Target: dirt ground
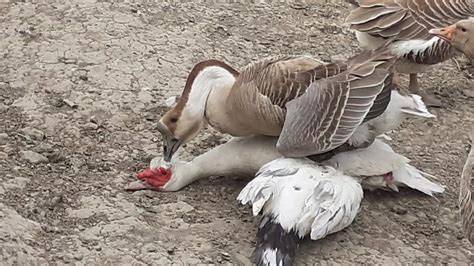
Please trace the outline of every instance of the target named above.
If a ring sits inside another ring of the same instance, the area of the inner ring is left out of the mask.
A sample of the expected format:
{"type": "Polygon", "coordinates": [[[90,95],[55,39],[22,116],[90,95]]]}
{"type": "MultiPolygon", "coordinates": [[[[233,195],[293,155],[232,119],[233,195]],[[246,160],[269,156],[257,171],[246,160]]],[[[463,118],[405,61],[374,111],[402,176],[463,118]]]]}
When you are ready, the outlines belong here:
{"type": "MultiPolygon", "coordinates": [[[[222,59],[239,68],[255,59],[278,54],[309,54],[327,61],[343,58],[360,51],[355,38],[343,22],[348,10],[346,4],[338,1],[308,1],[302,4],[232,4],[202,3],[161,3],[133,4],[125,3],[113,4],[92,0],[75,1],[81,4],[43,4],[7,0],[0,3],[0,160],[0,265],[54,262],[80,265],[179,264],[211,263],[250,264],[258,218],[253,218],[249,207],[237,205],[236,196],[247,180],[226,178],[210,178],[193,184],[177,193],[162,193],[147,191],[128,193],[123,190],[137,172],[148,166],[150,160],[161,153],[161,139],[154,125],[166,108],[164,100],[181,92],[189,69],[200,60],[211,58],[222,59]]],[[[468,148],[468,131],[474,128],[473,82],[455,68],[455,64],[450,61],[435,67],[432,72],[421,76],[421,85],[443,99],[448,108],[432,110],[439,118],[428,121],[410,121],[392,135],[395,149],[412,159],[415,166],[438,176],[448,190],[436,200],[410,190],[398,192],[366,192],[360,213],[351,227],[320,241],[305,241],[299,252],[299,263],[342,264],[405,264],[409,263],[465,265],[473,261],[472,247],[461,233],[457,202],[459,178],[468,148]]],[[[197,155],[226,139],[210,129],[185,147],[188,154],[197,155]]],[[[460,57],[461,67],[467,62],[460,57]]]]}

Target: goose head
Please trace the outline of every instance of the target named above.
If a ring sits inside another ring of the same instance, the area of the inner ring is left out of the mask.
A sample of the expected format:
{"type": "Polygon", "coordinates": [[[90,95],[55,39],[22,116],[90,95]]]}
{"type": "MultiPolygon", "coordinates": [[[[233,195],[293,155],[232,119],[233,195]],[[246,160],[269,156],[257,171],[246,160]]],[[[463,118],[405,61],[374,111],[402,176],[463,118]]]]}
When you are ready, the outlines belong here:
{"type": "Polygon", "coordinates": [[[205,60],[195,65],[188,76],[184,89],[180,98],[176,105],[163,116],[158,123],[157,128],[163,137],[163,158],[169,162],[178,148],[195,137],[200,131],[206,123],[205,112],[208,97],[211,91],[215,89],[230,88],[233,84],[238,73],[237,71],[222,61],[214,60],[205,60]]]}
{"type": "Polygon", "coordinates": [[[458,22],[449,26],[442,28],[432,29],[428,32],[448,42],[453,46],[464,53],[467,56],[472,59],[474,58],[474,17],[472,18],[458,21],[458,22]]]}

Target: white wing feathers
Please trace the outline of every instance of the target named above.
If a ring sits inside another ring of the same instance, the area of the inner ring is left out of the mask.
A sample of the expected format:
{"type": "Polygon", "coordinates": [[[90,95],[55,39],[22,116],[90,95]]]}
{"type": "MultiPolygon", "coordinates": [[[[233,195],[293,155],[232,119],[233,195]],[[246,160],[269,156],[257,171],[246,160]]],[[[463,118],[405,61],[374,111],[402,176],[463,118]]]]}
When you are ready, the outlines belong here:
{"type": "Polygon", "coordinates": [[[436,177],[427,173],[423,172],[408,164],[405,165],[405,166],[393,171],[394,182],[402,184],[431,196],[434,196],[433,193],[441,193],[445,191],[445,186],[440,185],[431,181],[430,179],[436,179],[436,177]]]}
{"type": "Polygon", "coordinates": [[[363,190],[359,183],[351,177],[341,175],[330,179],[322,180],[314,191],[311,199],[305,207],[304,214],[298,227],[305,227],[305,223],[312,220],[310,237],[314,240],[321,239],[330,234],[340,231],[351,224],[359,210],[360,204],[363,197],[363,190]]]}
{"type": "Polygon", "coordinates": [[[423,101],[421,96],[415,94],[411,94],[411,99],[412,97],[413,104],[412,108],[402,108],[402,112],[413,115],[422,117],[431,118],[436,118],[436,115],[430,113],[425,104],[423,101]]]}
{"type": "Polygon", "coordinates": [[[301,163],[298,163],[297,160],[280,158],[269,162],[261,167],[256,176],[240,193],[236,199],[245,205],[251,202],[254,216],[259,214],[265,203],[269,199],[272,194],[272,188],[275,184],[275,178],[283,176],[290,176],[296,173],[301,163]],[[293,164],[289,163],[294,160],[293,164]]]}
{"type": "Polygon", "coordinates": [[[361,177],[378,176],[386,174],[405,165],[409,162],[409,159],[393,151],[393,150],[389,145],[378,139],[376,139],[369,147],[357,149],[337,154],[324,163],[339,169],[347,175],[361,177]]]}
{"type": "Polygon", "coordinates": [[[343,175],[332,167],[320,166],[308,159],[302,158],[297,159],[285,158],[280,158],[264,165],[254,179],[242,190],[237,199],[243,204],[249,203],[253,205],[253,214],[257,216],[263,207],[264,214],[269,214],[287,230],[295,229],[301,238],[311,232],[311,238],[314,240],[322,238],[329,234],[336,232],[350,225],[357,213],[363,196],[362,188],[356,179],[343,175]]]}
{"type": "Polygon", "coordinates": [[[367,179],[363,177],[375,177],[380,176],[381,180],[383,175],[392,172],[394,180],[393,181],[395,185],[403,185],[422,192],[433,197],[433,193],[442,193],[445,187],[431,181],[437,178],[427,173],[423,172],[408,164],[410,160],[404,156],[397,153],[387,144],[377,138],[369,147],[337,154],[327,161],[325,163],[333,166],[348,175],[362,177],[361,181],[363,185],[367,179]]]}

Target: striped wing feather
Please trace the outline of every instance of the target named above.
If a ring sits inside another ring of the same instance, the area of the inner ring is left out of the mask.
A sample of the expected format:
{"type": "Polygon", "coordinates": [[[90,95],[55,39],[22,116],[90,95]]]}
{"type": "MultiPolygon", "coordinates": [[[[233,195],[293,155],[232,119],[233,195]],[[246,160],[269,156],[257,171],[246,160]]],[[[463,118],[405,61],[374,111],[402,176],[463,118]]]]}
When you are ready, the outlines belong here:
{"type": "Polygon", "coordinates": [[[464,232],[469,241],[474,245],[474,200],[473,196],[474,190],[474,147],[473,149],[474,141],[474,130],[471,133],[471,149],[465,163],[461,177],[460,187],[459,202],[464,232]]]}
{"type": "Polygon", "coordinates": [[[241,123],[246,123],[250,117],[255,125],[254,129],[256,134],[273,135],[277,136],[280,132],[284,122],[286,110],[285,107],[288,102],[302,95],[307,89],[313,81],[335,75],[347,69],[347,64],[343,62],[331,64],[324,68],[317,68],[325,63],[306,57],[285,56],[264,59],[246,67],[241,73],[235,83],[228,98],[228,103],[232,111],[241,114],[237,119],[242,119],[241,123]]]}
{"type": "Polygon", "coordinates": [[[419,39],[428,40],[432,38],[428,31],[432,28],[440,27],[451,24],[461,19],[474,15],[472,2],[470,8],[468,0],[369,0],[358,0],[358,7],[351,12],[346,20],[351,25],[351,29],[368,33],[374,36],[383,38],[396,37],[395,40],[402,40],[419,39]]]}
{"type": "MultiPolygon", "coordinates": [[[[383,53],[370,57],[371,50],[353,58],[352,60],[348,60],[350,69],[331,77],[313,82],[309,87],[305,94],[287,103],[287,110],[285,122],[276,147],[282,155],[290,157],[299,157],[323,153],[331,150],[345,143],[361,123],[379,115],[384,111],[390,99],[390,91],[393,87],[392,80],[393,75],[391,71],[395,58],[383,53]],[[359,62],[364,57],[365,61],[359,62]]],[[[327,66],[319,66],[323,68],[327,66]]]]}

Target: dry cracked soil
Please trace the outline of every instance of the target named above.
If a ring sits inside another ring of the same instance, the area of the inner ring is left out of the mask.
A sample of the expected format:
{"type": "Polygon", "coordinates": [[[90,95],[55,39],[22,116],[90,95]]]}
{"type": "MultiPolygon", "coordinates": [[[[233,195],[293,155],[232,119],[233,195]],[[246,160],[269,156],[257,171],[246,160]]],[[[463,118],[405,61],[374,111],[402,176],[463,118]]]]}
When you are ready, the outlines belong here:
{"type": "MultiPolygon", "coordinates": [[[[179,95],[190,67],[201,60],[211,58],[224,60],[239,68],[253,60],[270,55],[287,54],[309,54],[326,61],[340,59],[361,51],[354,37],[343,22],[349,8],[341,1],[307,1],[302,4],[278,1],[254,4],[233,3],[149,1],[137,4],[89,0],[77,1],[4,1],[0,4],[0,265],[60,264],[89,265],[195,264],[199,263],[250,264],[258,220],[251,216],[250,207],[237,205],[236,196],[248,180],[216,177],[199,181],[176,193],[161,193],[150,191],[130,193],[123,190],[139,170],[148,166],[150,159],[160,154],[161,138],[155,128],[156,122],[166,109],[165,100],[169,97],[179,95]]],[[[473,129],[473,81],[467,77],[467,60],[459,57],[462,73],[451,60],[420,76],[422,86],[442,99],[447,108],[431,110],[438,116],[435,120],[409,121],[391,135],[394,148],[411,159],[415,166],[439,177],[441,183],[447,186],[447,191],[435,199],[404,189],[400,193],[366,192],[360,213],[350,227],[321,241],[304,241],[298,256],[298,264],[442,264],[465,265],[473,262],[472,247],[462,234],[457,203],[459,177],[468,149],[468,132],[473,129]]],[[[228,139],[208,129],[184,149],[192,157],[228,139]]]]}

